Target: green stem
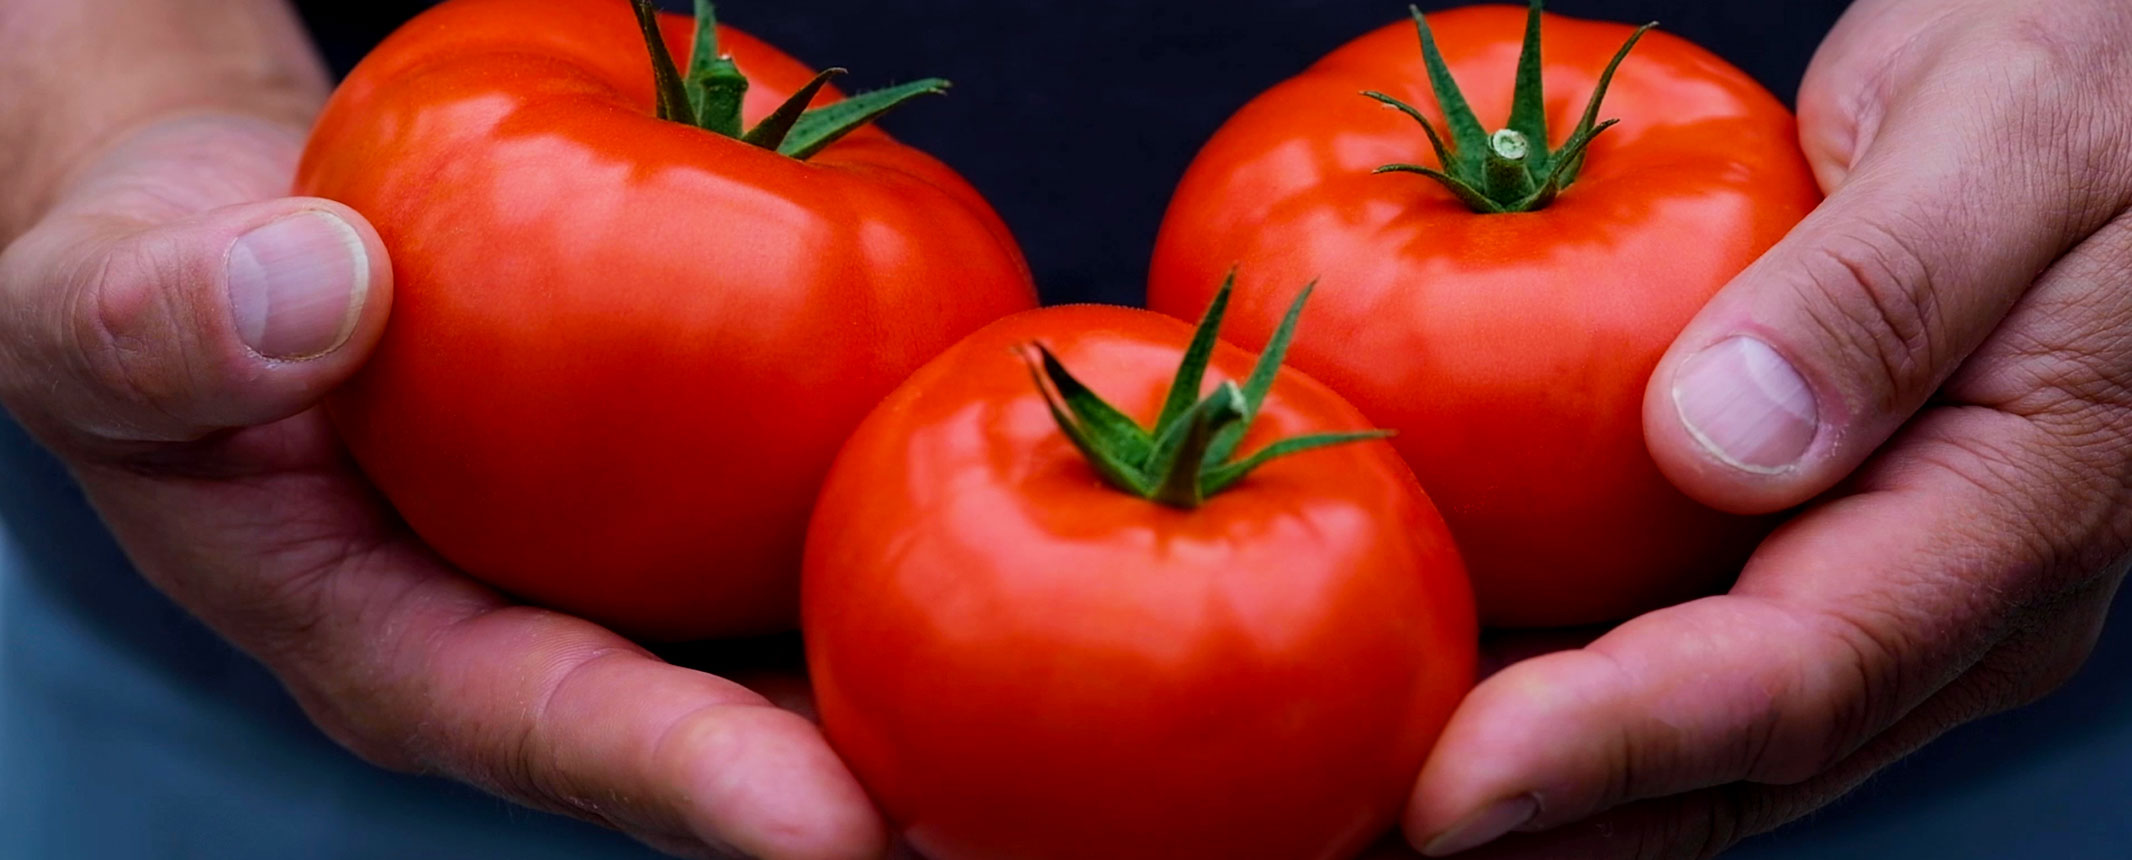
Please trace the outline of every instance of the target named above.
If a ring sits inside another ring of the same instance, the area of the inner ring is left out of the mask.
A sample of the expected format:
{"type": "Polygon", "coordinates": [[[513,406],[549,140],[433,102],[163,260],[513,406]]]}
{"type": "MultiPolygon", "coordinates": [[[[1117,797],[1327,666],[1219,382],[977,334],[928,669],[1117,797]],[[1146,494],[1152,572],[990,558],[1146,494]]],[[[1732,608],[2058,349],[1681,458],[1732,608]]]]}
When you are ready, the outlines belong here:
{"type": "Polygon", "coordinates": [[[809,107],[830,79],[845,72],[841,69],[828,69],[798,91],[752,130],[746,128],[741,113],[750,82],[730,57],[719,52],[717,13],[711,0],[695,0],[695,34],[688,74],[684,79],[659,29],[657,8],[651,0],[631,0],[651,59],[658,118],[688,125],[804,161],[835,142],[917,97],[945,92],[949,83],[934,77],[886,89],[856,94],[816,109],[809,107]]]}
{"type": "Polygon", "coordinates": [[[742,132],[742,109],[749,82],[730,58],[720,52],[716,13],[710,0],[695,0],[696,31],[689,73],[684,85],[698,125],[727,137],[739,137],[742,132]]]}
{"type": "Polygon", "coordinates": [[[1515,130],[1505,128],[1491,135],[1486,156],[1484,179],[1487,196],[1493,200],[1520,200],[1530,195],[1535,189],[1535,182],[1529,168],[1530,148],[1525,137],[1515,130]]]}
{"type": "Polygon", "coordinates": [[[1044,346],[1033,345],[1022,353],[1033,379],[1058,427],[1104,481],[1120,491],[1172,507],[1191,509],[1237,484],[1256,469],[1273,460],[1333,445],[1384,438],[1382,431],[1317,434],[1278,440],[1237,461],[1230,458],[1265,404],[1312,287],[1308,286],[1299,294],[1243,386],[1224,380],[1207,398],[1196,397],[1217,343],[1218,329],[1234,283],[1234,272],[1219,290],[1186,349],[1156,427],[1152,432],[1104,401],[1077,378],[1044,346]]]}
{"type": "Polygon", "coordinates": [[[1149,463],[1149,471],[1159,477],[1151,496],[1153,500],[1170,506],[1189,509],[1198,507],[1205,499],[1201,475],[1204,461],[1216,435],[1244,421],[1246,408],[1242,393],[1234,383],[1224,381],[1213,395],[1201,401],[1185,414],[1170,432],[1157,440],[1156,457],[1149,463]]]}
{"type": "Polygon", "coordinates": [[[1635,29],[1602,72],[1580,121],[1558,151],[1550,152],[1545,110],[1541,53],[1544,0],[1529,0],[1508,126],[1491,134],[1485,132],[1448,68],[1424,15],[1411,6],[1432,91],[1450,129],[1449,147],[1422,111],[1383,92],[1367,91],[1363,95],[1401,110],[1421,125],[1441,167],[1436,169],[1414,164],[1386,164],[1374,172],[1417,173],[1437,182],[1471,210],[1483,214],[1529,212],[1548,206],[1579,177],[1592,139],[1617,121],[1598,122],[1600,107],[1618,67],[1655,22],[1635,29]]]}

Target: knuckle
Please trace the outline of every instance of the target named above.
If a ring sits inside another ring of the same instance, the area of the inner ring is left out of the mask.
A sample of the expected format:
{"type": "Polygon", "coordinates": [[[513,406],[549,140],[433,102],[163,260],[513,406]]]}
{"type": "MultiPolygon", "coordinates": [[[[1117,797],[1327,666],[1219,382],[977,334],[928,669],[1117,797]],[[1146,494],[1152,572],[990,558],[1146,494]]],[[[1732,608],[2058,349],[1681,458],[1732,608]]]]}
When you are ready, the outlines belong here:
{"type": "Polygon", "coordinates": [[[2003,169],[2027,173],[2032,180],[2075,191],[2057,200],[2074,219],[2091,221],[2121,209],[2131,188],[2103,181],[2104,177],[2124,177],[2131,163],[2122,144],[2132,124],[2127,122],[2123,82],[2132,72],[2132,59],[2121,48],[2132,35],[2132,8],[2115,2],[2025,4],[2011,10],[2007,19],[1973,34],[1967,61],[1951,71],[1991,125],[2022,133],[1993,135],[1991,151],[1979,154],[2003,169]]]}
{"type": "Polygon", "coordinates": [[[1907,632],[1915,620],[1902,612],[1871,608],[1871,601],[1860,601],[1846,611],[1825,615],[1817,635],[1827,643],[1826,657],[1806,670],[1819,674],[1801,684],[1806,693],[1793,699],[1810,711],[1785,713],[1786,724],[1797,727],[1786,742],[1768,744],[1767,753],[1757,759],[1748,779],[1759,784],[1800,785],[1827,772],[1896,719],[1905,709],[1907,685],[1917,684],[1925,673],[1914,667],[1920,635],[1907,632]]]}
{"type": "Polygon", "coordinates": [[[2003,26],[1990,28],[1989,42],[2008,54],[2017,70],[2048,83],[2094,79],[2098,62],[2110,67],[2123,65],[2122,38],[2132,34],[2132,12],[2118,2],[2064,2],[2041,4],[2020,4],[2011,9],[2011,17],[2003,26]]]}
{"type": "Polygon", "coordinates": [[[1967,454],[1960,463],[2004,463],[2002,479],[1989,483],[1999,497],[2025,517],[2019,524],[2042,543],[2036,556],[2088,576],[2112,567],[2132,550],[2132,435],[2125,428],[2132,425],[2132,339],[2123,336],[2132,318],[2132,216],[2125,216],[2091,237],[2047,274],[2013,317],[1971,361],[1951,395],[2020,420],[2001,439],[1994,459],[1981,440],[1946,440],[1967,454]]]}
{"type": "Polygon", "coordinates": [[[84,380],[110,396],[176,422],[182,420],[185,398],[199,372],[190,357],[188,333],[175,323],[187,318],[181,301],[191,286],[210,276],[194,262],[155,244],[129,241],[115,244],[69,295],[64,354],[84,380]]]}
{"type": "MultiPolygon", "coordinates": [[[[330,542],[311,541],[306,550],[327,552],[327,556],[270,576],[262,576],[230,585],[226,598],[231,608],[229,614],[260,652],[308,664],[318,664],[333,657],[320,651],[330,646],[326,634],[337,607],[351,604],[335,591],[344,588],[351,578],[361,576],[361,556],[371,548],[367,542],[343,540],[330,542]]],[[[254,545],[264,552],[285,557],[291,554],[285,549],[262,541],[254,545]]]]}
{"type": "Polygon", "coordinates": [[[440,772],[437,737],[444,723],[429,712],[434,699],[407,688],[408,673],[398,672],[366,644],[349,648],[360,630],[392,629],[391,616],[403,615],[419,594],[415,588],[381,591],[371,585],[377,572],[366,567],[380,563],[374,542],[359,540],[272,536],[271,529],[249,534],[247,543],[275,561],[260,565],[249,575],[230,575],[230,570],[178,573],[166,565],[143,569],[155,583],[271,669],[282,681],[311,720],[332,740],[371,764],[401,772],[440,772]]]}
{"type": "Polygon", "coordinates": [[[1990,712],[2023,706],[2041,699],[2068,683],[2087,663],[2099,641],[2117,589],[2127,564],[2121,559],[2095,577],[2047,602],[2041,609],[2027,613],[2017,633],[1978,664],[1977,671],[1992,671],[2004,681],[2001,693],[1990,712]]]}
{"type": "Polygon", "coordinates": [[[2132,341],[2122,334],[2132,322],[2132,225],[2132,214],[2126,214],[2097,232],[2044,276],[2043,287],[2030,294],[2024,308],[2029,318],[2022,324],[2001,330],[2002,350],[1986,357],[1995,366],[2016,369],[2025,379],[2003,388],[2003,402],[1992,405],[2029,417],[2095,406],[2132,410],[2132,341]]]}
{"type": "Polygon", "coordinates": [[[559,672],[543,691],[529,716],[508,727],[492,755],[480,752],[486,745],[477,741],[471,760],[463,764],[477,783],[537,807],[616,827],[620,822],[612,816],[623,799],[602,800],[602,792],[562,763],[565,758],[556,748],[558,739],[543,729],[554,724],[556,703],[592,673],[604,669],[608,661],[634,654],[630,649],[616,646],[585,653],[559,672]]]}
{"type": "Polygon", "coordinates": [[[370,765],[399,773],[423,773],[425,769],[420,758],[411,754],[405,745],[363,724],[330,696],[308,685],[285,678],[284,682],[308,718],[333,742],[370,765]]]}
{"type": "Polygon", "coordinates": [[[2034,92],[2038,86],[2048,86],[2060,81],[2079,78],[2067,76],[2090,69],[2096,56],[2089,28],[2078,26],[2075,18],[2097,18],[2076,4],[2023,4],[2029,7],[2017,10],[1987,44],[1994,54],[1992,67],[2003,77],[2009,92],[2034,92]]]}
{"type": "MultiPolygon", "coordinates": [[[[1859,226],[1824,246],[1818,257],[1804,266],[1806,298],[1814,321],[1839,354],[1861,355],[1873,362],[1860,370],[1878,374],[1891,398],[1910,396],[1931,385],[1940,357],[1946,322],[1936,293],[1933,274],[1922,255],[1900,238],[1901,233],[1889,226],[1859,226]]],[[[1894,408],[1905,404],[1886,403],[1879,406],[1894,408]]]]}

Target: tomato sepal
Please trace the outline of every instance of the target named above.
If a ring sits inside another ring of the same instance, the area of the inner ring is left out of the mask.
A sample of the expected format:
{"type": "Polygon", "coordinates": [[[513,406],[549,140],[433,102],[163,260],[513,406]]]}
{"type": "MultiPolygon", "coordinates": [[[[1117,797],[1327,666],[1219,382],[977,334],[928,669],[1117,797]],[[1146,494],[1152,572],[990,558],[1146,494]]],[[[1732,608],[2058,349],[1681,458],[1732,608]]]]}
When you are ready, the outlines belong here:
{"type": "Polygon", "coordinates": [[[745,130],[740,111],[750,83],[730,57],[719,52],[716,11],[711,0],[695,0],[695,36],[690,71],[684,79],[660,32],[654,0],[632,0],[632,5],[651,60],[658,118],[691,126],[804,161],[854,131],[921,96],[945,93],[952,84],[941,78],[927,78],[891,87],[855,94],[820,108],[809,107],[824,86],[848,70],[828,68],[796,92],[754,128],[745,130]]]}
{"type": "Polygon", "coordinates": [[[1423,13],[1415,6],[1409,7],[1418,32],[1433,95],[1443,111],[1451,138],[1449,146],[1420,109],[1375,89],[1360,94],[1403,112],[1423,127],[1441,169],[1410,163],[1385,164],[1374,173],[1410,172],[1435,180],[1476,214],[1528,212],[1549,206],[1579,176],[1592,140],[1619,121],[1596,119],[1614,74],[1645,33],[1658,25],[1655,21],[1636,28],[1606,66],[1580,120],[1559,149],[1550,152],[1540,60],[1543,0],[1529,0],[1527,20],[1514,85],[1511,114],[1506,127],[1490,134],[1477,117],[1448,66],[1423,13]]]}
{"type": "Polygon", "coordinates": [[[1043,343],[1027,344],[1021,351],[1033,381],[1060,430],[1106,483],[1127,493],[1172,507],[1192,510],[1275,459],[1335,445],[1386,438],[1393,434],[1384,430],[1314,434],[1280,440],[1239,461],[1229,462],[1272,387],[1314,283],[1301,290],[1243,386],[1226,379],[1204,398],[1198,398],[1236,278],[1233,270],[1211,301],[1186,350],[1152,432],[1107,402],[1072,374],[1043,343]]]}

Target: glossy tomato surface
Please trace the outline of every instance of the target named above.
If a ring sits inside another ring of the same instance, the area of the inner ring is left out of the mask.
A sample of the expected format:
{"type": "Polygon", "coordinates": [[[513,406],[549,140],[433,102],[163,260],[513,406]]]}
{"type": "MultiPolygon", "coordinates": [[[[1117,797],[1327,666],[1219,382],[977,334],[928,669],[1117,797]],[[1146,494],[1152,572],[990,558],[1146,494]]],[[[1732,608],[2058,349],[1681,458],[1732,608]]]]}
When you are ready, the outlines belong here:
{"type": "MultiPolygon", "coordinates": [[[[838,458],[813,522],[802,595],[809,662],[825,732],[875,798],[932,860],[1349,858],[1392,824],[1437,733],[1475,677],[1476,626],[1469,587],[1444,525],[1393,449],[1377,440],[1278,459],[1192,511],[1161,506],[1107,486],[1060,432],[1015,348],[1043,342],[1088,386],[1146,425],[1156,415],[1191,329],[1150,312],[1078,305],[1016,315],[980,331],[920,371],[867,419],[838,458]]],[[[1364,418],[1325,386],[1285,370],[1240,450],[1249,454],[1276,437],[1368,428],[1364,418]]],[[[1207,382],[1245,378],[1252,357],[1222,344],[1207,382]]]]}
{"type": "MultiPolygon", "coordinates": [[[[1737,569],[1768,523],[1722,514],[1686,498],[1663,478],[1645,448],[1641,416],[1646,383],[1666,347],[1710,296],[1797,223],[1820,199],[1786,109],[1746,75],[1684,40],[1653,31],[1620,67],[1599,116],[1622,120],[1593,143],[1580,178],[1548,209],[1518,214],[1477,215],[1423,176],[1371,173],[1388,162],[1437,164],[1420,126],[1358,93],[1378,89],[1418,106],[1443,128],[1412,22],[1368,33],[1245,106],[1203,149],[1176,193],[1159,239],[1150,284],[1150,307],[1189,319],[1230,265],[1246,260],[1230,314],[1238,343],[1261,346],[1279,322],[1290,283],[1322,278],[1309,325],[1299,334],[1289,361],[1338,391],[1386,428],[1450,523],[1472,574],[1484,622],[1512,626],[1559,626],[1615,620],[1719,588],[1737,569]]],[[[1507,119],[1526,10],[1492,5],[1428,16],[1448,63],[1483,122],[1495,128],[1507,119]]],[[[1558,147],[1574,126],[1600,74],[1631,27],[1547,15],[1543,56],[1548,123],[1558,147]]]]}
{"type": "MultiPolygon", "coordinates": [[[[390,324],[373,361],[330,410],[362,468],[424,539],[466,571],[525,598],[653,639],[686,639],[779,629],[794,623],[804,524],[820,481],[843,438],[884,394],[928,359],[985,323],[1036,303],[1025,265],[1005,228],[975,191],[942,164],[868,127],[804,162],[655,116],[649,57],[628,5],[614,0],[453,0],[408,23],[356,69],[326,108],[301,165],[297,191],[347,202],[376,225],[392,254],[397,289],[390,324]]],[[[722,46],[752,80],[745,113],[753,123],[812,77],[809,68],[740,32],[723,30],[722,46]]],[[[670,15],[662,22],[671,48],[685,65],[692,23],[670,15]]]]}

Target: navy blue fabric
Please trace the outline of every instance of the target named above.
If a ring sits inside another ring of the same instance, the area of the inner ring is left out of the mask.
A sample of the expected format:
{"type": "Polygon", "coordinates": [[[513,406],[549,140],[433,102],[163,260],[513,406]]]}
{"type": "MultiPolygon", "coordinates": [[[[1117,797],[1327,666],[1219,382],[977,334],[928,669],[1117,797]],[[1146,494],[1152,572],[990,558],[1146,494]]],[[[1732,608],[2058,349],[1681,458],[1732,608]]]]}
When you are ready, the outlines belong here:
{"type": "Polygon", "coordinates": [[[359,762],[312,728],[272,676],[141,581],[63,469],[0,415],[0,857],[12,860],[235,860],[512,857],[538,860],[658,857],[625,837],[557,817],[525,810],[448,781],[391,774],[359,762]]]}
{"type": "MultiPolygon", "coordinates": [[[[140,582],[59,466],[0,418],[0,858],[614,858],[651,856],[624,838],[548,815],[524,811],[443,781],[386,774],[356,761],[313,730],[270,676],[140,582]]],[[[1243,101],[1351,37],[1401,15],[1400,0],[1091,0],[1074,4],[1039,0],[725,0],[724,17],[813,63],[849,65],[860,87],[937,74],[957,80],[956,91],[890,119],[893,132],[952,163],[995,203],[1025,246],[1047,301],[1139,301],[1150,246],[1168,194],[1197,147],[1243,101]]],[[[2094,860],[2125,857],[2132,842],[2132,717],[2132,627],[2113,628],[2086,674],[2044,704],[1962,728],[1815,819],[1745,845],[1735,856],[1979,860],[2017,855],[2094,860]]],[[[1728,57],[1788,99],[1818,39],[1845,4],[1840,0],[1751,3],[1696,0],[1558,0],[1552,7],[1569,14],[1639,21],[1653,18],[1728,57]]],[[[352,3],[299,3],[336,68],[343,70],[422,2],[352,3]]]]}

